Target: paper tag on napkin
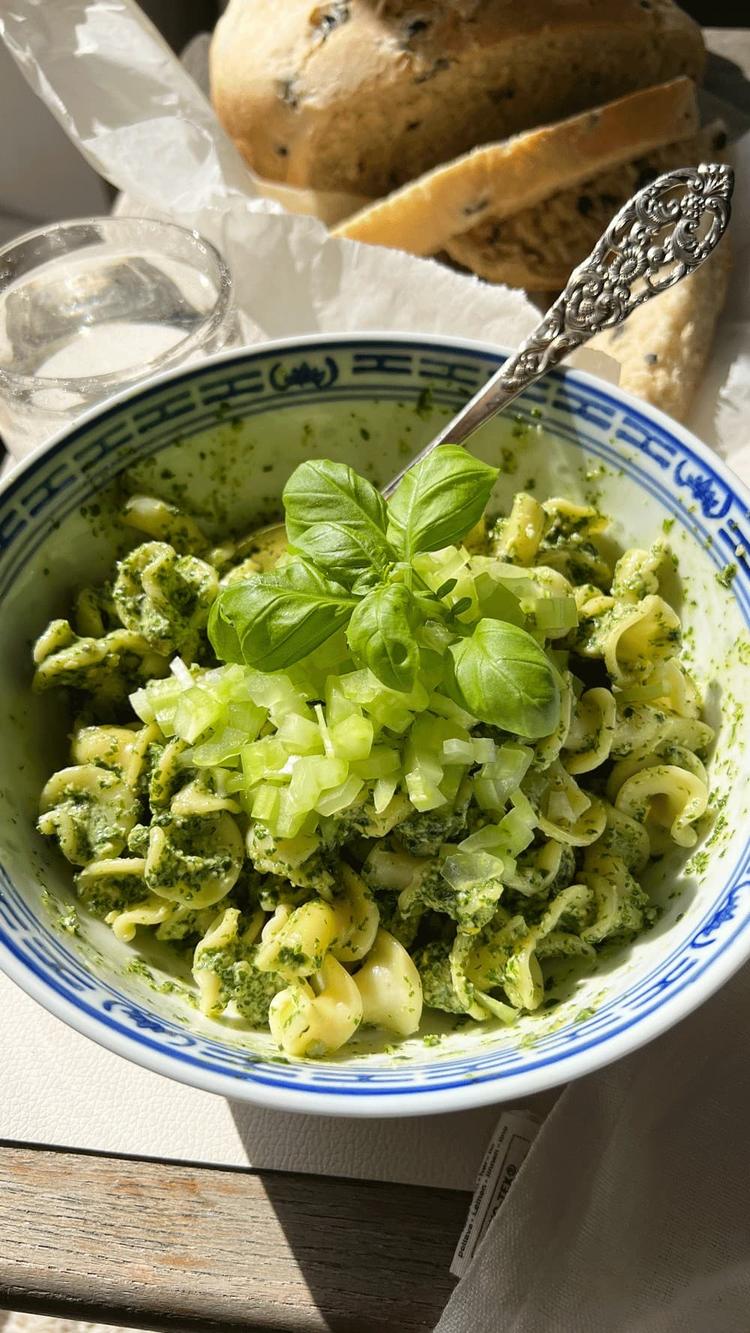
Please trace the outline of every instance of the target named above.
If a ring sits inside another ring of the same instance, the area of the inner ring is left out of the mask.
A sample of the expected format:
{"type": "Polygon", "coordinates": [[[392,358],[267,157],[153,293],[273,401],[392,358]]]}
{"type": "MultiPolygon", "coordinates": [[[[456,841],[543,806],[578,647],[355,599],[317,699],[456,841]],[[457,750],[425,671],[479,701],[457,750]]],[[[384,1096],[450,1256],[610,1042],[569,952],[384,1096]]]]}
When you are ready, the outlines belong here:
{"type": "Polygon", "coordinates": [[[529,1110],[513,1110],[501,1114],[479,1170],[470,1209],[450,1267],[451,1274],[458,1278],[462,1277],[482,1240],[490,1223],[505,1199],[542,1123],[542,1118],[529,1110]]]}

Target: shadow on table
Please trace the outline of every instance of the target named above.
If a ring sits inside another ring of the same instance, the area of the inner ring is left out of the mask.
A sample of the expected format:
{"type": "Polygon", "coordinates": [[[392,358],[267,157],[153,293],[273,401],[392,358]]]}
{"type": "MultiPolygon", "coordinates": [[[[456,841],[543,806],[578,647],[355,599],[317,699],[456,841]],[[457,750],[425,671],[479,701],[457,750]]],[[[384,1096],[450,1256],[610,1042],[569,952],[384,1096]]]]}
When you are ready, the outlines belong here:
{"type": "MultiPolygon", "coordinates": [[[[426,1333],[434,1328],[454,1286],[448,1268],[468,1211],[468,1195],[501,1108],[495,1107],[441,1116],[370,1120],[339,1119],[269,1111],[238,1102],[228,1102],[249,1165],[265,1172],[263,1185],[315,1306],[333,1333],[426,1333]]],[[[555,1092],[525,1101],[544,1114],[555,1100],[555,1092]]]]}
{"type": "Polygon", "coordinates": [[[467,1214],[468,1196],[476,1170],[498,1114],[497,1108],[457,1115],[402,1120],[354,1121],[260,1110],[239,1102],[229,1105],[250,1164],[264,1171],[263,1185],[316,1310],[332,1333],[426,1333],[434,1328],[455,1284],[449,1273],[450,1261],[467,1214]],[[425,1187],[425,1180],[439,1184],[442,1188],[425,1187]]]}

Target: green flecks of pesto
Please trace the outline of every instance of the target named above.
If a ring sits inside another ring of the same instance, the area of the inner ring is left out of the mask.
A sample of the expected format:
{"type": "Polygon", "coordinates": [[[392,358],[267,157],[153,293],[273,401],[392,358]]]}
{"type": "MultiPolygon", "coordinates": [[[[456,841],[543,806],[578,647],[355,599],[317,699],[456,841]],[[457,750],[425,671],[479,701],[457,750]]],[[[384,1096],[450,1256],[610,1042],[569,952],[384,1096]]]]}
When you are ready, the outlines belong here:
{"type": "Polygon", "coordinates": [[[415,408],[416,413],[423,419],[428,419],[433,410],[434,402],[433,390],[429,387],[425,387],[420,393],[416,401],[415,408]]]}
{"type": "Polygon", "coordinates": [[[730,588],[738,572],[738,567],[736,563],[729,563],[716,573],[715,577],[720,586],[726,589],[730,588]]]}
{"type": "Polygon", "coordinates": [[[593,1007],[588,1007],[580,1010],[574,1015],[574,1022],[579,1023],[584,1022],[591,1018],[595,1015],[596,1011],[593,1007]]]}
{"type": "Polygon", "coordinates": [[[708,868],[710,859],[706,851],[702,850],[693,855],[691,859],[686,864],[684,868],[686,874],[694,874],[699,876],[704,874],[708,868]]]}

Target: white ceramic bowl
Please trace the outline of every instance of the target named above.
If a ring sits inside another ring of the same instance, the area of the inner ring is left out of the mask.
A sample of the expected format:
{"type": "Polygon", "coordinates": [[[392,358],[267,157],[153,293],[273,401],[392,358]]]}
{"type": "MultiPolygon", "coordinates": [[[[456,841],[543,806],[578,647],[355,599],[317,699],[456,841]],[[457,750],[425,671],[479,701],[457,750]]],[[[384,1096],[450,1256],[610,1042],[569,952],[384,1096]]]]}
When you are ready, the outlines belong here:
{"type": "Polygon", "coordinates": [[[101,923],[83,918],[79,934],[66,934],[59,918],[73,898],[71,869],[34,830],[38,794],[49,772],[64,760],[67,719],[60,697],[31,695],[30,644],[51,617],[66,614],[75,586],[107,574],[116,544],[105,516],[117,499],[118,480],[125,471],[143,488],[187,502],[203,520],[240,527],[278,511],[278,496],[291,467],[307,455],[345,458],[381,483],[496,369],[499,352],[471,342],[365,335],[290,341],[220,357],[137,390],[97,411],[26,463],[0,492],[0,849],[0,964],[17,983],[65,1022],[127,1058],[210,1091],[290,1110],[364,1116],[437,1112],[517,1098],[594,1070],[665,1031],[717,989],[750,954],[749,735],[739,707],[750,672],[750,594],[748,494],[713,454],[665,416],[581,373],[552,374],[520,400],[516,413],[487,426],[471,447],[504,468],[497,490],[502,501],[533,477],[537,494],[596,495],[621,542],[646,544],[668,527],[683,579],[681,611],[696,672],[707,683],[707,715],[720,732],[710,772],[716,823],[697,857],[676,851],[650,871],[652,892],[665,909],[656,927],[574,986],[559,1008],[508,1029],[468,1024],[432,1045],[413,1038],[382,1054],[366,1038],[327,1061],[291,1062],[281,1058],[268,1037],[204,1018],[178,994],[163,992],[159,959],[150,961],[151,980],[129,967],[135,954],[101,923]],[[736,562],[737,574],[726,588],[716,576],[736,562]]]}

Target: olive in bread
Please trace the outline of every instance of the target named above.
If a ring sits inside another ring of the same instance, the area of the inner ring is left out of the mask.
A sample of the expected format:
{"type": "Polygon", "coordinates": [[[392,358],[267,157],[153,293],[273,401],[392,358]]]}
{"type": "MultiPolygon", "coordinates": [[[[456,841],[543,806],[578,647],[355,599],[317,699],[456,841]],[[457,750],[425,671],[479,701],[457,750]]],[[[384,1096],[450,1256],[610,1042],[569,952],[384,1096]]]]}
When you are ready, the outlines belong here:
{"type": "Polygon", "coordinates": [[[725,301],[731,264],[730,236],[726,236],[709,259],[691,275],[637,308],[623,324],[595,336],[587,346],[612,356],[620,365],[620,387],[660,408],[678,420],[686,420],[702,378],[711,352],[717,321],[725,301]]]}
{"type": "MultiPolygon", "coordinates": [[[[536,206],[587,177],[614,168],[665,144],[694,135],[699,123],[695,84],[685,77],[625,96],[562,121],[514,136],[502,143],[487,145],[437,168],[342,222],[334,234],[370,243],[389,246],[417,254],[431,254],[448,247],[453,237],[459,245],[462,232],[470,232],[468,261],[456,252],[455,257],[470,269],[478,239],[481,263],[489,236],[490,259],[494,261],[493,241],[500,219],[531,211],[536,215],[536,206]]],[[[494,278],[478,266],[477,273],[494,278]]]]}
{"type": "Polygon", "coordinates": [[[636,191],[663,172],[720,157],[727,141],[723,127],[715,125],[690,138],[639,154],[634,159],[599,174],[590,173],[566,189],[553,193],[535,206],[521,209],[506,217],[488,216],[480,225],[445,242],[445,249],[451,258],[485,280],[537,291],[555,291],[564,286],[572,269],[589,254],[615,213],[636,191]]]}
{"type": "Polygon", "coordinates": [[[211,96],[219,118],[247,161],[263,177],[301,187],[379,197],[468,150],[680,75],[700,78],[705,54],[700,28],[671,0],[463,0],[232,0],[215,30],[210,59],[211,96]]]}

